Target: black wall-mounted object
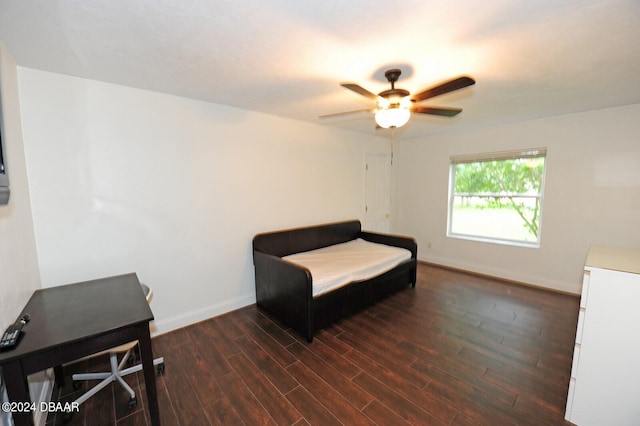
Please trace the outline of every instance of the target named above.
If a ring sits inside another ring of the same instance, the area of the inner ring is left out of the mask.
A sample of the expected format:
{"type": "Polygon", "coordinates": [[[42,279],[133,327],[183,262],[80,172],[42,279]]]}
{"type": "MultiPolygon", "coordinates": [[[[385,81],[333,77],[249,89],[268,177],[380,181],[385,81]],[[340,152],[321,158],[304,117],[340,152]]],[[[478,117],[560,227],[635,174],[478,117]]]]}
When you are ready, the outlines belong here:
{"type": "Polygon", "coordinates": [[[1,96],[0,99],[0,205],[8,204],[10,192],[8,174],[7,170],[5,140],[3,122],[2,116],[3,118],[1,103],[1,96]]]}

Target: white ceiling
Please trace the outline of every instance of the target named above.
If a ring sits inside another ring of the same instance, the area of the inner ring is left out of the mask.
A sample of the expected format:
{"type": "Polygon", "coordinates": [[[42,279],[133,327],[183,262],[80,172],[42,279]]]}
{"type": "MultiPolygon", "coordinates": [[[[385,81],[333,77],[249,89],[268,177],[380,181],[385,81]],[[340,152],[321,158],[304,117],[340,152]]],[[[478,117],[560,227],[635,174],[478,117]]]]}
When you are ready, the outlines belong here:
{"type": "Polygon", "coordinates": [[[389,130],[375,130],[372,114],[362,113],[321,120],[318,115],[371,107],[371,101],[339,86],[342,81],[356,82],[375,93],[389,88],[383,71],[395,67],[404,71],[397,85],[414,93],[449,78],[465,74],[476,78],[477,85],[426,101],[421,104],[459,107],[465,110],[454,119],[414,114],[409,124],[395,132],[398,138],[410,138],[454,130],[475,128],[570,113],[640,103],[640,0],[418,0],[412,1],[350,0],[0,0],[0,40],[20,66],[33,68],[178,95],[373,134],[383,134],[389,130]]]}

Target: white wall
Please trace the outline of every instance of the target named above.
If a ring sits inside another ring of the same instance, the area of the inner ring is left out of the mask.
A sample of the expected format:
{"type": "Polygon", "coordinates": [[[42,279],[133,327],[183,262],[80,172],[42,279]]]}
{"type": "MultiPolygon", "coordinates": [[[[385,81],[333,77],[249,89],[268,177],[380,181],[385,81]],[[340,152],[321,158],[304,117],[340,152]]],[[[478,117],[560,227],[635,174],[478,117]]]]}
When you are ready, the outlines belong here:
{"type": "Polygon", "coordinates": [[[403,141],[397,144],[396,193],[396,231],[417,237],[420,259],[564,291],[578,293],[581,289],[581,272],[589,246],[595,244],[628,247],[640,247],[640,233],[637,228],[640,214],[640,104],[627,107],[603,110],[519,123],[511,125],[403,141]],[[539,249],[518,247],[446,238],[449,159],[451,155],[488,152],[544,146],[548,148],[541,230],[541,245],[539,249]]]}
{"type": "Polygon", "coordinates": [[[17,69],[14,61],[0,43],[0,96],[2,101],[3,135],[6,150],[5,154],[11,190],[9,203],[0,207],[0,326],[3,331],[5,326],[15,321],[18,315],[35,289],[40,287],[40,279],[27,180],[19,106],[17,69]]]}
{"type": "MultiPolygon", "coordinates": [[[[0,92],[3,127],[2,135],[6,150],[5,156],[11,191],[9,204],[0,206],[0,333],[8,325],[15,321],[34,290],[40,287],[40,281],[27,179],[19,105],[17,68],[13,59],[0,42],[0,92]]],[[[38,401],[50,390],[45,385],[44,374],[37,374],[29,377],[32,400],[38,401]]],[[[3,411],[0,415],[0,424],[5,425],[11,424],[10,414],[3,411]]],[[[0,381],[0,398],[4,403],[6,396],[3,381],[0,381]]],[[[36,423],[44,422],[44,418],[39,412],[34,414],[36,423]]]]}
{"type": "Polygon", "coordinates": [[[152,305],[159,333],[255,302],[251,241],[254,233],[288,227],[363,217],[365,150],[378,145],[371,137],[194,100],[19,67],[20,93],[26,156],[42,282],[45,287],[132,271],[155,289],[152,305]]]}

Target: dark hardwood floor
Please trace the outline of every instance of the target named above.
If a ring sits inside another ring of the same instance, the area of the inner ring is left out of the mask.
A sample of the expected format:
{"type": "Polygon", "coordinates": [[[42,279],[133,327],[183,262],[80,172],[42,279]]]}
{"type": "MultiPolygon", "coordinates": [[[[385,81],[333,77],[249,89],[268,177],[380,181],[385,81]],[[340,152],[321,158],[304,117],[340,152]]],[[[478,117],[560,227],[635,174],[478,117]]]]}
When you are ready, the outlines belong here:
{"type": "MultiPolygon", "coordinates": [[[[367,424],[390,425],[420,424],[433,425],[565,425],[564,415],[579,303],[578,298],[426,265],[420,263],[416,289],[408,288],[387,298],[373,306],[318,333],[312,344],[253,306],[153,338],[154,352],[165,357],[166,372],[157,378],[162,425],[298,425],[367,424]]],[[[68,425],[149,425],[142,375],[138,373],[127,378],[137,391],[140,404],[134,409],[127,409],[128,396],[118,385],[112,384],[82,406],[68,425]]],[[[99,367],[101,361],[96,359],[67,367],[67,373],[99,367]]],[[[67,386],[53,392],[62,402],[74,397],[73,388],[67,379],[67,386]]],[[[62,424],[51,414],[48,423],[62,424]]]]}

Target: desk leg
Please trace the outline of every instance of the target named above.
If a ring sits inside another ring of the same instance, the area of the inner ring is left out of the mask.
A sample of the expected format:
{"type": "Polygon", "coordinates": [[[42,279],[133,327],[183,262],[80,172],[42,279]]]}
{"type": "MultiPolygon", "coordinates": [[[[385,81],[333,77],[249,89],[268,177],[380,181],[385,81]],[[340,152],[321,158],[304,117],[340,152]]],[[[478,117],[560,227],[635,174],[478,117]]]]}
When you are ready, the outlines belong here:
{"type": "MultiPolygon", "coordinates": [[[[30,402],[27,378],[23,371],[22,364],[18,361],[13,361],[13,362],[3,365],[3,373],[8,397],[11,402],[30,402]]],[[[26,410],[22,412],[14,412],[12,413],[15,426],[25,426],[34,424],[33,417],[33,412],[30,410],[26,410]]]]}
{"type": "Polygon", "coordinates": [[[149,408],[150,418],[152,426],[160,426],[160,421],[159,410],[157,398],[156,381],[156,375],[153,363],[153,357],[149,327],[147,322],[139,328],[139,339],[140,352],[142,360],[145,383],[149,408]]]}
{"type": "Polygon", "coordinates": [[[64,387],[65,383],[64,374],[64,370],[62,366],[58,365],[59,366],[54,366],[54,370],[55,384],[60,388],[64,387]]]}

